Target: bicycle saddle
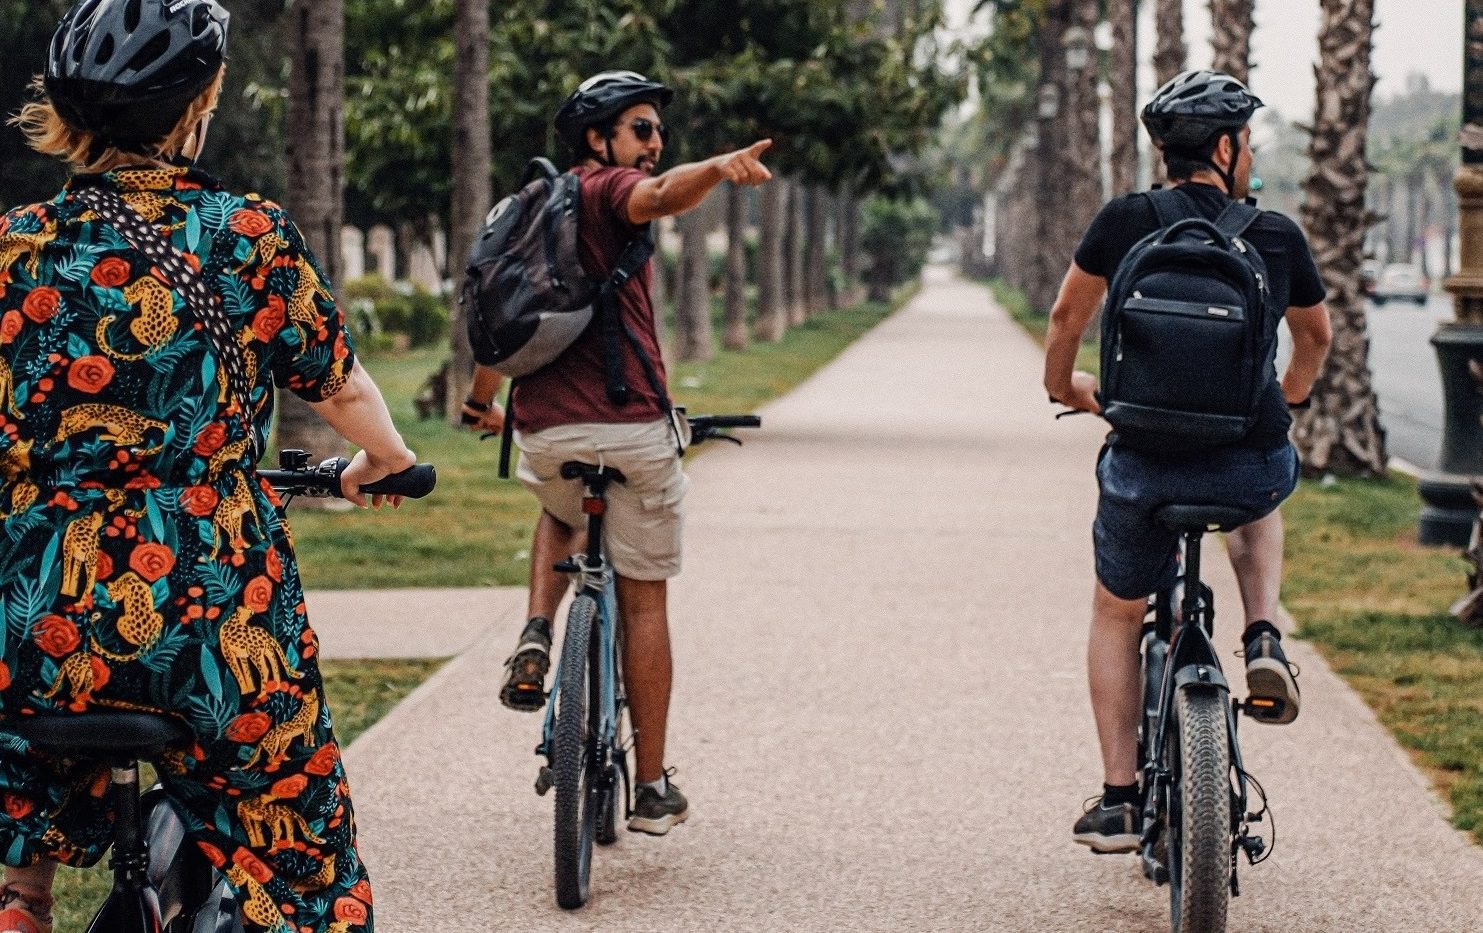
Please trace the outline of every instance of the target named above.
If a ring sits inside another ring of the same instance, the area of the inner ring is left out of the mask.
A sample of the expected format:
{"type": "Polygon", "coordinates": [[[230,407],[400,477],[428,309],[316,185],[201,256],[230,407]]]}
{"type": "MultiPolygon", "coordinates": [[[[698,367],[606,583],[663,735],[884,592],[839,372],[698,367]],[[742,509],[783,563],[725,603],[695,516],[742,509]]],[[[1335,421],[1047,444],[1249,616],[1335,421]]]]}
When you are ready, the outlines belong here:
{"type": "Polygon", "coordinates": [[[12,718],[0,723],[0,730],[15,734],[47,752],[84,758],[105,758],[125,756],[136,759],[156,759],[166,746],[191,740],[194,734],[182,721],[168,715],[121,711],[104,711],[79,714],[56,714],[12,718]]]}
{"type": "Polygon", "coordinates": [[[568,461],[563,463],[560,469],[561,476],[566,479],[588,479],[600,477],[620,483],[626,483],[626,477],[621,471],[613,467],[601,467],[579,461],[568,461]]]}
{"type": "Polygon", "coordinates": [[[1215,530],[1227,531],[1256,519],[1257,515],[1250,510],[1238,507],[1204,504],[1169,504],[1156,509],[1154,519],[1163,526],[1179,532],[1187,532],[1215,530]]]}

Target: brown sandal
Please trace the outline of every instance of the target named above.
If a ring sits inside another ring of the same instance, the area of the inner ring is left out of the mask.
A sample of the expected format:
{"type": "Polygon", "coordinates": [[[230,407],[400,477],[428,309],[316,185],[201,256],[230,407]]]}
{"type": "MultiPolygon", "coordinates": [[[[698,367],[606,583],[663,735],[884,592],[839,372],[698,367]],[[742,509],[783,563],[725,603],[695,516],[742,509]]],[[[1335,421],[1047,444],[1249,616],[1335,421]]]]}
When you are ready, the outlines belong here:
{"type": "Polygon", "coordinates": [[[0,933],[52,933],[53,919],[51,914],[53,899],[50,895],[37,893],[28,885],[23,889],[11,884],[0,885],[0,933]]]}

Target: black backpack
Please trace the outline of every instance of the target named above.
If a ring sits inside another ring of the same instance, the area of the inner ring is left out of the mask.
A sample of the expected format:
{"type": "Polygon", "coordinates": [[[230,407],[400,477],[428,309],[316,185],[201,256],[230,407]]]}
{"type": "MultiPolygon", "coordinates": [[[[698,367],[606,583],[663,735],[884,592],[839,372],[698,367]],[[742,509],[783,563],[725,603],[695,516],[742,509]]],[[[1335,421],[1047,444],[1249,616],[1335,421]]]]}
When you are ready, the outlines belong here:
{"type": "Polygon", "coordinates": [[[1262,212],[1245,202],[1232,202],[1215,221],[1206,220],[1186,197],[1170,189],[1147,192],[1161,228],[1136,243],[1114,272],[1102,318],[1100,403],[1105,418],[1117,432],[1118,441],[1132,448],[1158,453],[1203,449],[1238,442],[1254,428],[1264,392],[1273,376],[1276,341],[1269,319],[1267,271],[1260,254],[1242,235],[1262,212]]]}
{"type": "Polygon", "coordinates": [[[601,288],[606,284],[615,290],[647,261],[654,247],[646,237],[631,242],[606,282],[590,276],[582,266],[579,254],[580,180],[573,172],[560,173],[545,157],[531,160],[519,191],[500,200],[489,213],[472,246],[460,299],[475,360],[513,379],[531,373],[553,361],[576,340],[591,321],[601,288]]]}

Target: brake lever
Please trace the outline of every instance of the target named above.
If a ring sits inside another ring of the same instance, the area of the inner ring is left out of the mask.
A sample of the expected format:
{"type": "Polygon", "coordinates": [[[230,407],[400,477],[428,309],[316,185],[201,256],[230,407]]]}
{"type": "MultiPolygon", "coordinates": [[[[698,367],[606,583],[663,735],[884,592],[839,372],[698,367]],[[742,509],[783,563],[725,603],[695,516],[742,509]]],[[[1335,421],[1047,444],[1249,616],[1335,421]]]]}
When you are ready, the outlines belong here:
{"type": "Polygon", "coordinates": [[[1056,414],[1055,414],[1054,418],[1058,420],[1064,417],[1085,414],[1090,414],[1091,412],[1081,409],[1067,409],[1056,414]]]}

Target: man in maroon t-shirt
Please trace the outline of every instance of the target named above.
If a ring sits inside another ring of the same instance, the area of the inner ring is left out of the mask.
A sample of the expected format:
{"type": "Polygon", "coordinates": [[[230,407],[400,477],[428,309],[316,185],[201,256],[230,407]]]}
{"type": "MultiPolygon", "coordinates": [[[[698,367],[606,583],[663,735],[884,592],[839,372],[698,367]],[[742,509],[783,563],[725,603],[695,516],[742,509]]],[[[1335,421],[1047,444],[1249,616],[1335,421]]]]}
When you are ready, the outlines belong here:
{"type": "MultiPolygon", "coordinates": [[[[551,364],[518,380],[514,388],[515,439],[522,452],[517,475],[543,506],[532,544],[529,620],[509,661],[500,701],[514,709],[533,711],[544,705],[553,617],[568,581],[551,567],[575,551],[583,525],[581,482],[560,478],[559,465],[571,459],[617,467],[628,480],[609,487],[603,546],[616,571],[619,611],[623,621],[622,665],[637,741],[637,803],[627,828],[660,836],[688,816],[687,799],[668,780],[664,751],[672,669],[667,616],[667,579],[679,573],[683,499],[688,480],[682,472],[663,388],[665,377],[651,298],[652,268],[648,262],[618,290],[618,314],[652,364],[657,387],[631,343],[624,339],[621,354],[627,400],[618,403],[608,396],[601,322],[597,319],[551,364]]],[[[572,149],[581,183],[580,247],[582,263],[590,274],[605,279],[628,243],[647,234],[649,222],[694,208],[722,181],[758,186],[772,176],[759,159],[771,140],[654,175],[666,136],[658,111],[674,96],[670,88],[630,71],[608,71],[588,79],[565,101],[554,120],[558,133],[572,149]]],[[[463,414],[476,431],[500,431],[505,412],[493,401],[502,379],[493,369],[477,367],[463,414]]]]}

